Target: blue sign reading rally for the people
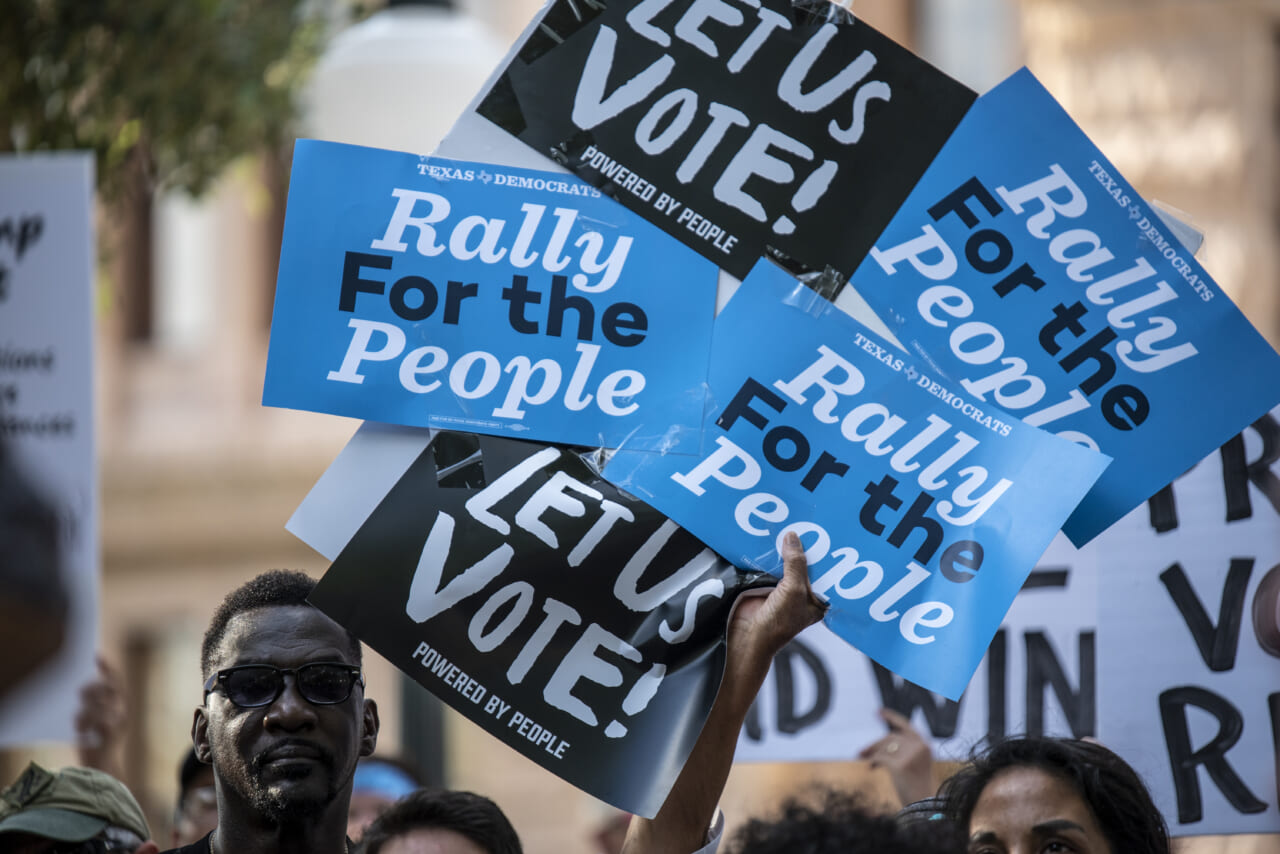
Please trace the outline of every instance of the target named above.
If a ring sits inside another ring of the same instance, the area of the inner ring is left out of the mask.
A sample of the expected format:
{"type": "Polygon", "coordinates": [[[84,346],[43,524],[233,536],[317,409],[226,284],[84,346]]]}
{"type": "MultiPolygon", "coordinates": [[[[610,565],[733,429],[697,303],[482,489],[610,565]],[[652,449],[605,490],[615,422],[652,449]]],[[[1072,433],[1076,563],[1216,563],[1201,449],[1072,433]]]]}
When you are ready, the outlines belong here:
{"type": "Polygon", "coordinates": [[[695,458],[618,450],[603,471],[605,477],[663,512],[737,566],[781,573],[780,542],[786,531],[795,530],[806,550],[814,592],[832,604],[825,622],[834,632],[904,678],[954,699],[964,690],[1019,588],[1063,522],[1109,462],[1104,455],[1018,422],[938,380],[926,363],[908,358],[768,261],[760,261],[715,323],[709,379],[712,397],[704,445],[695,458]]]}
{"type": "Polygon", "coordinates": [[[668,447],[686,431],[700,432],[717,275],[715,266],[579,179],[565,175],[435,158],[303,139],[295,148],[263,399],[264,404],[405,424],[598,446],[668,447]]]}
{"type": "Polygon", "coordinates": [[[1020,71],[978,100],[850,280],[906,346],[976,398],[1030,424],[1102,451],[1115,460],[1062,529],[1077,546],[1096,536],[1280,401],[1280,359],[1181,243],[1028,71],[1020,71]]]}

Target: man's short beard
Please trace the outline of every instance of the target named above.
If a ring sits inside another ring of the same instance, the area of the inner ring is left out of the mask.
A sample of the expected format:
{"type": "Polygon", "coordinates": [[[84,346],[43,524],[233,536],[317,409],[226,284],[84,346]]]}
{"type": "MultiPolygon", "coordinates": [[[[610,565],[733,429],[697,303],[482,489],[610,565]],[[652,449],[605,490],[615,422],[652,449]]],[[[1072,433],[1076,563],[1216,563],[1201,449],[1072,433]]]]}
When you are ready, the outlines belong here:
{"type": "Polygon", "coordinates": [[[289,797],[279,790],[255,787],[249,798],[250,804],[260,816],[275,825],[294,824],[310,820],[320,816],[336,797],[336,791],[330,791],[320,797],[289,797]]]}
{"type": "Polygon", "coordinates": [[[304,779],[312,774],[328,772],[327,790],[320,796],[304,796],[294,793],[288,793],[263,782],[263,773],[266,762],[260,757],[255,757],[251,764],[251,791],[246,793],[248,802],[259,815],[276,825],[295,824],[316,818],[334,801],[341,787],[335,773],[334,756],[324,752],[319,759],[322,768],[299,769],[299,773],[285,775],[289,779],[304,779]]]}

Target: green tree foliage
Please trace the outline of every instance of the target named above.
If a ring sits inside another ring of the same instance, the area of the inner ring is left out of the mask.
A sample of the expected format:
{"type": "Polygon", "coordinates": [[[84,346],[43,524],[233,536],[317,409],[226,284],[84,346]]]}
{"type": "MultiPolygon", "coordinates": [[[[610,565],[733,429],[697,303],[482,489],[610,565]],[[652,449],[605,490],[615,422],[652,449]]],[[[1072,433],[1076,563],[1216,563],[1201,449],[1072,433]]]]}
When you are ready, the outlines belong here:
{"type": "Polygon", "coordinates": [[[90,149],[96,152],[100,190],[109,197],[142,178],[149,188],[178,187],[199,194],[231,160],[244,153],[277,149],[289,138],[296,113],[295,96],[320,47],[324,26],[307,0],[0,0],[0,150],[90,149]]]}

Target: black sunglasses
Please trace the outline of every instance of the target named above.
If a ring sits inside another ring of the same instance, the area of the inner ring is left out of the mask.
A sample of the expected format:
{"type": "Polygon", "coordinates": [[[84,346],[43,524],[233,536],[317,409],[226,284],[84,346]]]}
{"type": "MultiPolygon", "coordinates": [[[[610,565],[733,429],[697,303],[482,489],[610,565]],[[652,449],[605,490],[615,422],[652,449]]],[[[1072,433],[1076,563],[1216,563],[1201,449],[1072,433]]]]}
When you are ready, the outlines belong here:
{"type": "Polygon", "coordinates": [[[230,702],[241,708],[263,707],[273,704],[283,691],[285,674],[293,674],[299,693],[312,704],[331,705],[347,701],[357,681],[363,687],[364,681],[359,667],[335,662],[314,662],[295,668],[280,668],[264,664],[248,664],[220,670],[211,675],[204,685],[204,697],[214,690],[221,690],[230,702]]]}

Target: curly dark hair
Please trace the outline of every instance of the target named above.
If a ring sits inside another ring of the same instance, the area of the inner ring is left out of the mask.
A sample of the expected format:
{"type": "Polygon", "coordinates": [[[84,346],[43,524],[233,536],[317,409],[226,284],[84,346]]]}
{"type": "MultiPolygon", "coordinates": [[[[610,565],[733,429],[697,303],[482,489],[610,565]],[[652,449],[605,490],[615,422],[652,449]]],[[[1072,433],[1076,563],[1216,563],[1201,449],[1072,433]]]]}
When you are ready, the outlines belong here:
{"type": "Polygon", "coordinates": [[[364,832],[360,847],[361,854],[378,854],[383,845],[399,835],[426,828],[449,830],[464,836],[489,854],[524,854],[518,835],[502,811],[491,799],[471,792],[431,788],[424,788],[403,797],[377,817],[364,832]]]}
{"type": "MultiPolygon", "coordinates": [[[[239,614],[259,608],[281,606],[311,606],[308,600],[317,582],[303,572],[277,569],[262,573],[229,593],[214,614],[204,637],[201,650],[201,667],[203,677],[208,677],[212,670],[212,663],[231,619],[239,614]]],[[[352,662],[359,667],[363,663],[360,641],[350,630],[345,629],[351,648],[352,662]]]]}
{"type": "Polygon", "coordinates": [[[785,801],[775,818],[751,818],[732,835],[729,851],[735,854],[856,854],[942,854],[949,849],[936,847],[903,830],[893,816],[880,814],[868,807],[856,793],[819,785],[785,801]]]}
{"type": "Polygon", "coordinates": [[[967,836],[971,816],[984,789],[998,773],[1014,767],[1030,766],[1058,776],[1071,784],[1091,810],[1113,851],[1128,854],[1169,854],[1171,848],[1166,824],[1139,775],[1114,752],[1096,743],[1074,739],[1033,736],[1019,736],[1000,740],[974,755],[969,762],[943,784],[939,792],[946,813],[960,834],[967,836]]]}

